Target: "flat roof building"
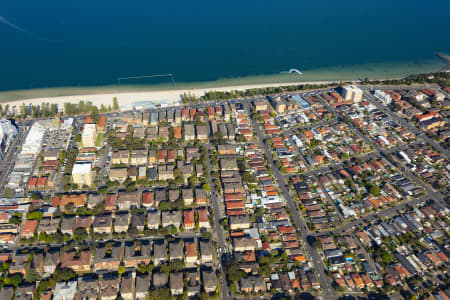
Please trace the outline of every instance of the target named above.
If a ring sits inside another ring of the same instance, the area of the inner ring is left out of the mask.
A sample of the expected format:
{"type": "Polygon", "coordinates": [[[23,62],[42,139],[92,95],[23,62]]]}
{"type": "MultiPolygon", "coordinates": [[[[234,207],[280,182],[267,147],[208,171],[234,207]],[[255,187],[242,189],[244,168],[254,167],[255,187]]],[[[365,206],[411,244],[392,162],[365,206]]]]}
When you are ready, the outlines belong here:
{"type": "Polygon", "coordinates": [[[82,186],[84,185],[91,186],[93,183],[93,178],[92,174],[91,169],[92,166],[90,162],[81,162],[83,163],[78,163],[74,164],[72,171],[72,179],[74,183],[82,186]]]}
{"type": "Polygon", "coordinates": [[[96,124],[85,124],[82,134],[82,139],[81,139],[83,147],[95,147],[97,135],[96,128],[96,124]]]}

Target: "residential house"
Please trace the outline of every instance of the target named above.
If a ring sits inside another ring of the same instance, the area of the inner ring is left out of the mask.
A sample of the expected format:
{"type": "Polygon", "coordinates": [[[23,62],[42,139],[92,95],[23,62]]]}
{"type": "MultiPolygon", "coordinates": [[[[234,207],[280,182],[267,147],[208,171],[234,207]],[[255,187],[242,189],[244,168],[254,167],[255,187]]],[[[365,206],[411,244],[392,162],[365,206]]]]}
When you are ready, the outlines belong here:
{"type": "Polygon", "coordinates": [[[192,270],[192,269],[187,272],[187,281],[188,281],[186,289],[187,289],[187,295],[188,297],[192,297],[197,295],[200,294],[200,277],[199,273],[196,269],[192,270]]]}
{"type": "Polygon", "coordinates": [[[253,103],[256,110],[256,111],[260,111],[267,110],[268,108],[267,101],[261,100],[257,100],[259,101],[254,101],[253,103]]]}
{"type": "Polygon", "coordinates": [[[111,164],[114,165],[126,165],[130,162],[129,161],[130,154],[128,150],[119,150],[111,153],[111,164]]]}
{"type": "Polygon", "coordinates": [[[182,191],[182,197],[185,205],[191,205],[193,202],[193,193],[192,189],[188,188],[183,188],[182,191]]]}
{"type": "Polygon", "coordinates": [[[135,228],[139,231],[143,231],[144,230],[145,220],[145,214],[143,213],[136,213],[138,214],[133,214],[131,218],[131,226],[135,228]]]}
{"type": "Polygon", "coordinates": [[[124,256],[123,261],[125,267],[130,267],[137,268],[140,263],[149,264],[151,261],[151,245],[148,241],[144,240],[140,241],[139,240],[135,241],[127,241],[125,244],[125,252],[124,256]]]}
{"type": "Polygon", "coordinates": [[[94,263],[94,271],[96,272],[102,270],[116,271],[120,264],[122,256],[122,248],[120,242],[112,242],[110,243],[103,243],[97,246],[95,250],[94,263]]]}
{"type": "Polygon", "coordinates": [[[184,241],[185,251],[185,262],[188,264],[193,264],[197,263],[198,259],[197,245],[195,241],[193,240],[186,240],[184,241]]]}
{"type": "Polygon", "coordinates": [[[205,292],[208,293],[212,293],[216,292],[217,286],[217,278],[215,272],[211,270],[203,270],[202,273],[203,287],[205,292]]]}
{"type": "Polygon", "coordinates": [[[43,269],[44,256],[42,252],[35,252],[33,255],[30,266],[30,268],[37,272],[39,274],[41,274],[43,269]]]}
{"type": "Polygon", "coordinates": [[[128,169],[128,176],[131,181],[136,181],[137,179],[137,170],[136,166],[130,166],[128,169]]]}
{"type": "Polygon", "coordinates": [[[103,201],[103,195],[99,194],[89,194],[88,197],[87,207],[90,209],[92,209],[98,205],[100,205],[103,201]]]}
{"type": "Polygon", "coordinates": [[[187,230],[194,230],[195,226],[194,210],[186,210],[184,211],[183,211],[184,229],[187,230]]]}
{"type": "Polygon", "coordinates": [[[68,195],[63,195],[61,198],[60,203],[60,207],[63,208],[69,204],[71,203],[75,208],[82,207],[86,205],[87,201],[87,195],[85,194],[72,194],[68,195]]]}
{"type": "Polygon", "coordinates": [[[158,165],[158,180],[162,181],[163,180],[171,180],[175,179],[173,174],[174,166],[172,165],[158,165]]]}
{"type": "Polygon", "coordinates": [[[43,233],[48,235],[56,233],[58,229],[60,221],[60,218],[42,218],[40,221],[40,223],[38,229],[38,234],[43,233]]]}
{"type": "Polygon", "coordinates": [[[116,181],[121,183],[125,182],[128,177],[128,173],[127,168],[123,167],[119,168],[111,168],[109,172],[109,177],[110,181],[116,181]]]}
{"type": "Polygon", "coordinates": [[[210,228],[211,226],[209,220],[209,216],[208,209],[206,208],[198,208],[197,211],[199,227],[202,228],[210,228]]]}
{"type": "Polygon", "coordinates": [[[163,211],[162,214],[162,226],[164,227],[173,226],[177,228],[179,228],[181,224],[182,218],[182,216],[181,211],[163,211]]]}
{"type": "Polygon", "coordinates": [[[247,293],[265,291],[265,285],[263,279],[259,276],[249,276],[245,278],[241,278],[239,283],[241,292],[247,293]]]}
{"type": "Polygon", "coordinates": [[[91,216],[77,216],[73,228],[74,233],[76,229],[80,228],[85,229],[86,232],[88,233],[93,222],[93,217],[91,216]]]}
{"type": "Polygon", "coordinates": [[[135,292],[135,296],[136,300],[146,300],[149,293],[151,282],[151,274],[138,274],[136,277],[135,292]]]}
{"type": "Polygon", "coordinates": [[[57,282],[55,288],[53,295],[53,300],[75,300],[76,295],[78,290],[77,289],[77,281],[73,281],[61,282],[57,282]]]}
{"type": "Polygon", "coordinates": [[[236,154],[236,146],[230,145],[219,145],[218,144],[217,149],[218,154],[223,155],[231,155],[236,154]]]}
{"type": "Polygon", "coordinates": [[[184,294],[183,293],[184,282],[183,279],[183,272],[174,272],[170,273],[170,289],[172,296],[176,296],[184,294]]]}
{"type": "Polygon", "coordinates": [[[106,195],[105,206],[105,210],[110,211],[114,211],[116,207],[117,199],[117,193],[110,193],[106,195]]]}
{"type": "Polygon", "coordinates": [[[10,286],[4,286],[0,291],[0,299],[8,300],[12,300],[14,296],[14,287],[10,286]]]}
{"type": "Polygon", "coordinates": [[[61,227],[60,229],[62,234],[64,234],[73,235],[73,231],[76,219],[74,216],[71,216],[67,215],[69,216],[64,216],[64,217],[61,223],[61,227]]]}
{"type": "Polygon", "coordinates": [[[184,138],[186,142],[193,141],[195,140],[195,134],[194,125],[188,124],[184,124],[184,138]]]}
{"type": "Polygon", "coordinates": [[[164,272],[154,272],[153,275],[153,280],[152,280],[154,288],[159,289],[157,288],[162,288],[168,285],[168,277],[166,273],[164,272]]]}
{"type": "Polygon", "coordinates": [[[78,299],[81,300],[96,300],[98,296],[99,286],[98,278],[91,276],[85,276],[87,277],[82,277],[78,278],[78,299]]]}
{"type": "Polygon", "coordinates": [[[202,206],[207,205],[207,194],[205,189],[201,188],[196,188],[195,191],[196,205],[202,206]]]}
{"type": "Polygon", "coordinates": [[[142,196],[142,205],[147,208],[150,208],[154,206],[154,198],[153,191],[143,191],[142,196]]]}
{"type": "Polygon", "coordinates": [[[174,133],[174,138],[177,139],[181,139],[182,137],[182,129],[179,125],[178,127],[173,127],[174,133]]]}
{"type": "Polygon", "coordinates": [[[18,252],[14,255],[13,255],[9,270],[9,274],[15,274],[20,273],[25,276],[27,270],[30,254],[28,253],[20,253],[18,252]]]}
{"type": "Polygon", "coordinates": [[[169,242],[169,253],[170,261],[179,260],[183,260],[183,251],[181,243],[179,241],[169,242]]]}
{"type": "Polygon", "coordinates": [[[100,290],[101,300],[116,300],[119,290],[119,279],[117,276],[108,274],[108,276],[103,276],[103,278],[101,281],[100,286],[100,290]]]}
{"type": "Polygon", "coordinates": [[[135,208],[139,208],[140,206],[140,195],[138,191],[135,191],[131,192],[119,192],[119,194],[117,204],[119,210],[128,210],[133,207],[135,208]]]}
{"type": "Polygon", "coordinates": [[[14,300],[31,300],[33,299],[34,289],[34,285],[28,284],[24,284],[26,285],[21,285],[17,287],[16,288],[14,295],[15,294],[14,300]]]}
{"type": "Polygon", "coordinates": [[[156,230],[159,228],[161,221],[161,215],[159,210],[152,210],[154,211],[149,211],[147,214],[147,226],[149,229],[153,229],[156,230]]]}
{"type": "Polygon", "coordinates": [[[155,206],[158,207],[160,202],[168,200],[167,199],[166,193],[167,193],[166,189],[156,189],[155,192],[155,196],[154,194],[155,200],[155,206]]]}
{"type": "Polygon", "coordinates": [[[147,158],[148,150],[146,149],[137,149],[131,151],[131,156],[130,160],[132,165],[146,165],[147,163],[147,158]]]}
{"type": "Polygon", "coordinates": [[[196,135],[198,140],[200,140],[204,141],[208,140],[208,135],[209,135],[208,131],[208,127],[203,125],[197,125],[196,128],[196,135]]]}
{"type": "Polygon", "coordinates": [[[125,300],[134,300],[135,279],[131,272],[127,272],[129,273],[122,274],[121,279],[120,289],[120,293],[121,297],[125,300]]]}
{"type": "Polygon", "coordinates": [[[229,216],[229,222],[231,231],[232,230],[239,230],[246,229],[250,228],[250,216],[246,215],[238,215],[234,216],[229,216]]]}
{"type": "Polygon", "coordinates": [[[204,264],[213,262],[213,246],[211,241],[209,240],[202,240],[199,242],[200,246],[201,262],[204,264]]]}
{"type": "Polygon", "coordinates": [[[111,214],[105,214],[103,215],[99,215],[95,216],[93,224],[93,232],[99,234],[111,234],[112,216],[111,214]]]}
{"type": "Polygon", "coordinates": [[[155,266],[159,266],[158,265],[167,261],[167,247],[163,239],[162,241],[156,242],[153,245],[153,252],[154,262],[155,266]]]}
{"type": "Polygon", "coordinates": [[[114,223],[114,231],[120,233],[127,232],[129,227],[130,220],[130,216],[129,212],[123,212],[121,213],[117,213],[115,214],[114,223]]]}
{"type": "Polygon", "coordinates": [[[249,237],[237,237],[233,239],[234,251],[240,252],[249,251],[254,251],[256,247],[256,244],[254,239],[249,237]]]}
{"type": "Polygon", "coordinates": [[[66,268],[71,268],[73,271],[82,273],[91,271],[91,267],[92,255],[91,250],[83,250],[79,251],[71,251],[65,252],[60,256],[61,262],[61,267],[66,268]]]}
{"type": "Polygon", "coordinates": [[[239,170],[236,159],[232,159],[224,158],[220,160],[220,163],[221,171],[239,171],[239,170]]]}
{"type": "Polygon", "coordinates": [[[52,275],[56,269],[56,268],[59,263],[59,259],[60,255],[58,250],[53,249],[46,252],[42,267],[43,275],[44,278],[52,275]]]}

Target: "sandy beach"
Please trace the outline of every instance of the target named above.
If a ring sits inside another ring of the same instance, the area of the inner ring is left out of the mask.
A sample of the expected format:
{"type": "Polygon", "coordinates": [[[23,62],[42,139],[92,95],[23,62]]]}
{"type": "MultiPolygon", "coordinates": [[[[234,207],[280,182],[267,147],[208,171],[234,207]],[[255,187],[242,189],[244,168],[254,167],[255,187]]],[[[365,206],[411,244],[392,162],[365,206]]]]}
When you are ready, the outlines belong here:
{"type": "Polygon", "coordinates": [[[380,79],[390,79],[401,78],[411,74],[434,72],[441,70],[445,65],[442,60],[434,59],[428,62],[418,63],[409,62],[390,64],[373,64],[326,68],[306,71],[301,75],[283,74],[261,75],[238,78],[222,79],[216,81],[183,83],[160,85],[126,85],[118,87],[114,85],[98,86],[81,86],[46,88],[24,90],[0,91],[0,102],[3,106],[7,104],[11,106],[15,105],[28,104],[54,103],[60,105],[67,103],[77,103],[81,100],[90,101],[95,105],[99,106],[103,105],[107,106],[112,105],[113,97],[117,98],[120,106],[130,108],[137,102],[146,102],[174,104],[179,103],[183,94],[189,94],[200,96],[209,91],[226,91],[305,84],[323,84],[342,81],[353,82],[366,78],[373,80],[380,79]]]}
{"type": "Polygon", "coordinates": [[[94,105],[101,106],[102,104],[106,106],[112,105],[114,97],[118,99],[119,106],[126,108],[132,108],[136,102],[141,102],[166,103],[172,105],[174,105],[181,102],[181,95],[185,94],[189,94],[197,96],[202,96],[205,92],[212,91],[223,91],[244,90],[256,88],[274,87],[301,84],[326,84],[334,82],[332,81],[316,81],[312,82],[297,82],[241,85],[230,86],[211,88],[193,88],[169,90],[163,90],[127,92],[121,92],[96,94],[92,94],[65,96],[27,98],[18,100],[1,102],[3,106],[8,104],[10,106],[26,104],[39,105],[44,102],[45,103],[57,104],[59,106],[65,103],[77,103],[82,100],[85,101],[91,101],[94,105]]]}

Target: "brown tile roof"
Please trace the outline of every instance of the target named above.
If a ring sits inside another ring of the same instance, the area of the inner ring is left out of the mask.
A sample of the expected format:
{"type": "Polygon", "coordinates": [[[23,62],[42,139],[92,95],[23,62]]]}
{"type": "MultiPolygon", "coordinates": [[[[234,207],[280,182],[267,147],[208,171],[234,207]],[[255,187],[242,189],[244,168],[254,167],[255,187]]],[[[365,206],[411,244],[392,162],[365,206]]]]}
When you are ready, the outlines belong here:
{"type": "Polygon", "coordinates": [[[72,194],[70,195],[63,195],[60,202],[60,206],[63,207],[64,207],[70,203],[74,203],[72,204],[76,207],[80,207],[85,205],[87,201],[87,199],[86,194],[72,194]]]}
{"type": "Polygon", "coordinates": [[[197,246],[195,242],[191,241],[185,241],[184,246],[185,244],[185,249],[186,257],[197,257],[198,255],[197,250],[197,246]]]}

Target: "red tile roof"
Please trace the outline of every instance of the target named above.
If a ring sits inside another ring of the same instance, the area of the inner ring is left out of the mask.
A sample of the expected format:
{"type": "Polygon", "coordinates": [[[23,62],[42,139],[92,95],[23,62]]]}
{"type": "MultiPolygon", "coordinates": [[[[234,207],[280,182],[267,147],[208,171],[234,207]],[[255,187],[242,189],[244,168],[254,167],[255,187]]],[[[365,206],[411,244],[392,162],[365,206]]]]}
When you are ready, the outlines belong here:
{"type": "Polygon", "coordinates": [[[38,221],[36,220],[26,220],[23,226],[22,235],[29,235],[27,236],[33,235],[35,230],[37,226],[38,221]]]}
{"type": "Polygon", "coordinates": [[[142,195],[142,200],[143,204],[151,205],[154,201],[153,192],[151,191],[144,191],[142,195]]]}
{"type": "Polygon", "coordinates": [[[192,210],[188,210],[183,212],[184,218],[184,224],[187,225],[191,225],[195,224],[194,216],[194,212],[192,210]]]}

